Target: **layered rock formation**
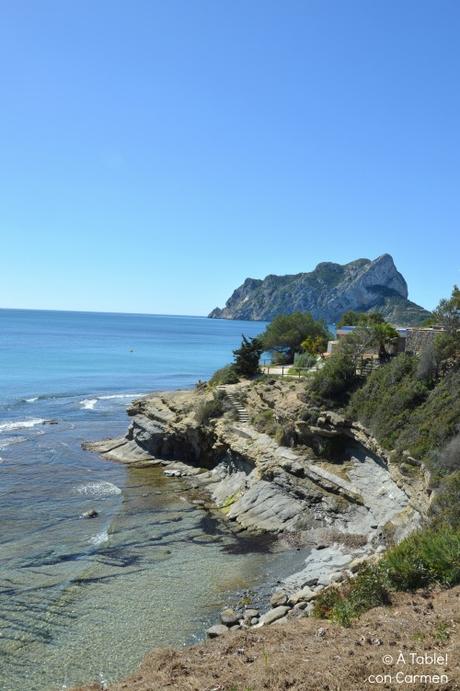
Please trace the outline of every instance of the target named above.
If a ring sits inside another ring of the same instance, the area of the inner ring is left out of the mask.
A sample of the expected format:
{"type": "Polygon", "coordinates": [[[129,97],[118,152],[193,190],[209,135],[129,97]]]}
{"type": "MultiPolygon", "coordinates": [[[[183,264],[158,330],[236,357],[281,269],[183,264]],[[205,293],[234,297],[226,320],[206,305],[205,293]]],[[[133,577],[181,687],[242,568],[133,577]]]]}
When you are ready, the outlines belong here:
{"type": "Polygon", "coordinates": [[[310,594],[306,587],[320,589],[336,578],[355,561],[383,549],[388,539],[400,539],[417,526],[429,503],[428,482],[422,469],[405,477],[364,428],[335,412],[317,409],[306,402],[303,383],[275,381],[223,386],[217,394],[208,390],[155,394],[136,401],[129,411],[133,421],[126,437],[87,445],[107,458],[139,466],[162,465],[167,475],[184,477],[200,498],[194,500],[220,511],[237,529],[273,533],[311,545],[312,551],[303,569],[286,580],[283,590],[289,595],[292,606],[310,594]],[[281,444],[272,436],[257,428],[257,421],[269,417],[278,421],[287,434],[281,444]]]}
{"type": "Polygon", "coordinates": [[[223,309],[215,308],[208,316],[212,318],[255,320],[271,320],[279,314],[289,314],[295,311],[304,311],[311,312],[315,318],[322,318],[328,323],[336,323],[345,311],[354,310],[363,312],[377,311],[383,314],[389,322],[400,325],[410,325],[419,323],[428,317],[429,313],[423,308],[408,300],[408,289],[406,281],[396,268],[392,257],[387,253],[372,261],[368,259],[359,259],[344,265],[328,262],[320,263],[313,272],[281,276],[269,275],[264,280],[249,278],[240,287],[235,290],[223,309]]]}

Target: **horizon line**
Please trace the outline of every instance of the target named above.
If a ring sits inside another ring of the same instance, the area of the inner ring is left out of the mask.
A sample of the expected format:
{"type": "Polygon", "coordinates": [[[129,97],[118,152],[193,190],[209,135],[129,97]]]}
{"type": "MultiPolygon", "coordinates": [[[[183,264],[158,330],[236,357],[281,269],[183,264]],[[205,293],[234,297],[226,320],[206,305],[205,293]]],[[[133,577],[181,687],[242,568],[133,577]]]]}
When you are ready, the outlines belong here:
{"type": "Polygon", "coordinates": [[[0,311],[17,311],[52,312],[78,313],[91,314],[97,314],[135,316],[160,316],[181,317],[204,318],[208,318],[208,315],[190,314],[153,313],[147,312],[123,312],[103,310],[75,309],[43,308],[6,307],[0,307],[0,311]]]}

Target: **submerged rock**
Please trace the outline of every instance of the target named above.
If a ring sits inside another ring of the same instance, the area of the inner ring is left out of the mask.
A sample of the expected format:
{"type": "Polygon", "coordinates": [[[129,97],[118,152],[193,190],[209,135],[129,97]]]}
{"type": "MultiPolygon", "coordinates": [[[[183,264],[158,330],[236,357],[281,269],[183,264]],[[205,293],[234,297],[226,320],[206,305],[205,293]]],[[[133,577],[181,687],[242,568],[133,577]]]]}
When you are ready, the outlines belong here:
{"type": "Polygon", "coordinates": [[[93,508],[83,513],[81,517],[87,519],[91,519],[99,516],[99,513],[93,508]]]}

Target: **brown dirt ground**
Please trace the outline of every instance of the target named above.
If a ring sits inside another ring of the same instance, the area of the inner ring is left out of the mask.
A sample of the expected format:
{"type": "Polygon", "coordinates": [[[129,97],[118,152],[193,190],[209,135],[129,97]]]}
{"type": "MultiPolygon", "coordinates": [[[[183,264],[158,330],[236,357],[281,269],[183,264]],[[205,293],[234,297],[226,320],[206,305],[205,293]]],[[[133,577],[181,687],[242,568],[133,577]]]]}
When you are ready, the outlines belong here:
{"type": "MultiPolygon", "coordinates": [[[[327,621],[307,618],[250,631],[238,631],[217,639],[180,650],[157,649],[148,654],[135,674],[109,687],[111,691],[337,691],[358,691],[370,689],[438,689],[447,690],[460,689],[460,586],[454,589],[433,593],[397,594],[391,607],[376,608],[363,615],[359,621],[348,629],[327,621]],[[447,656],[446,664],[412,664],[410,654],[434,653],[447,656]],[[413,678],[404,681],[404,675],[436,675],[447,674],[448,682],[413,678]],[[382,682],[369,683],[369,675],[392,675],[382,682]],[[394,664],[383,664],[384,655],[392,656],[394,664]],[[405,663],[395,664],[401,652],[405,657],[405,663]]],[[[99,691],[100,685],[94,684],[73,691],[99,691]]]]}

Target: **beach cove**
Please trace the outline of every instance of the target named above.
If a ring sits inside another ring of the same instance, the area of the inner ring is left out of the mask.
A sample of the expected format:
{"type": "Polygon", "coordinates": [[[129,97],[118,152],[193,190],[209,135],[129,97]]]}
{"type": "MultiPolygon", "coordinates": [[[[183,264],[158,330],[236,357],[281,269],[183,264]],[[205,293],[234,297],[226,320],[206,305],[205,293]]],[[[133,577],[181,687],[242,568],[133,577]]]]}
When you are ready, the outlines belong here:
{"type": "Polygon", "coordinates": [[[5,691],[59,689],[95,679],[112,681],[133,671],[147,651],[158,645],[181,645],[199,640],[225,604],[236,604],[249,590],[268,595],[287,567],[285,560],[254,541],[241,539],[223,523],[193,503],[187,487],[180,480],[165,477],[160,469],[136,469],[105,461],[81,448],[82,442],[123,434],[127,427],[126,407],[132,399],[148,391],[190,387],[229,360],[243,332],[254,335],[263,329],[264,323],[216,322],[200,318],[34,312],[1,310],[2,395],[0,428],[1,516],[1,590],[0,685],[5,691]],[[99,515],[90,521],[79,518],[84,512],[95,508],[99,515]]]}

